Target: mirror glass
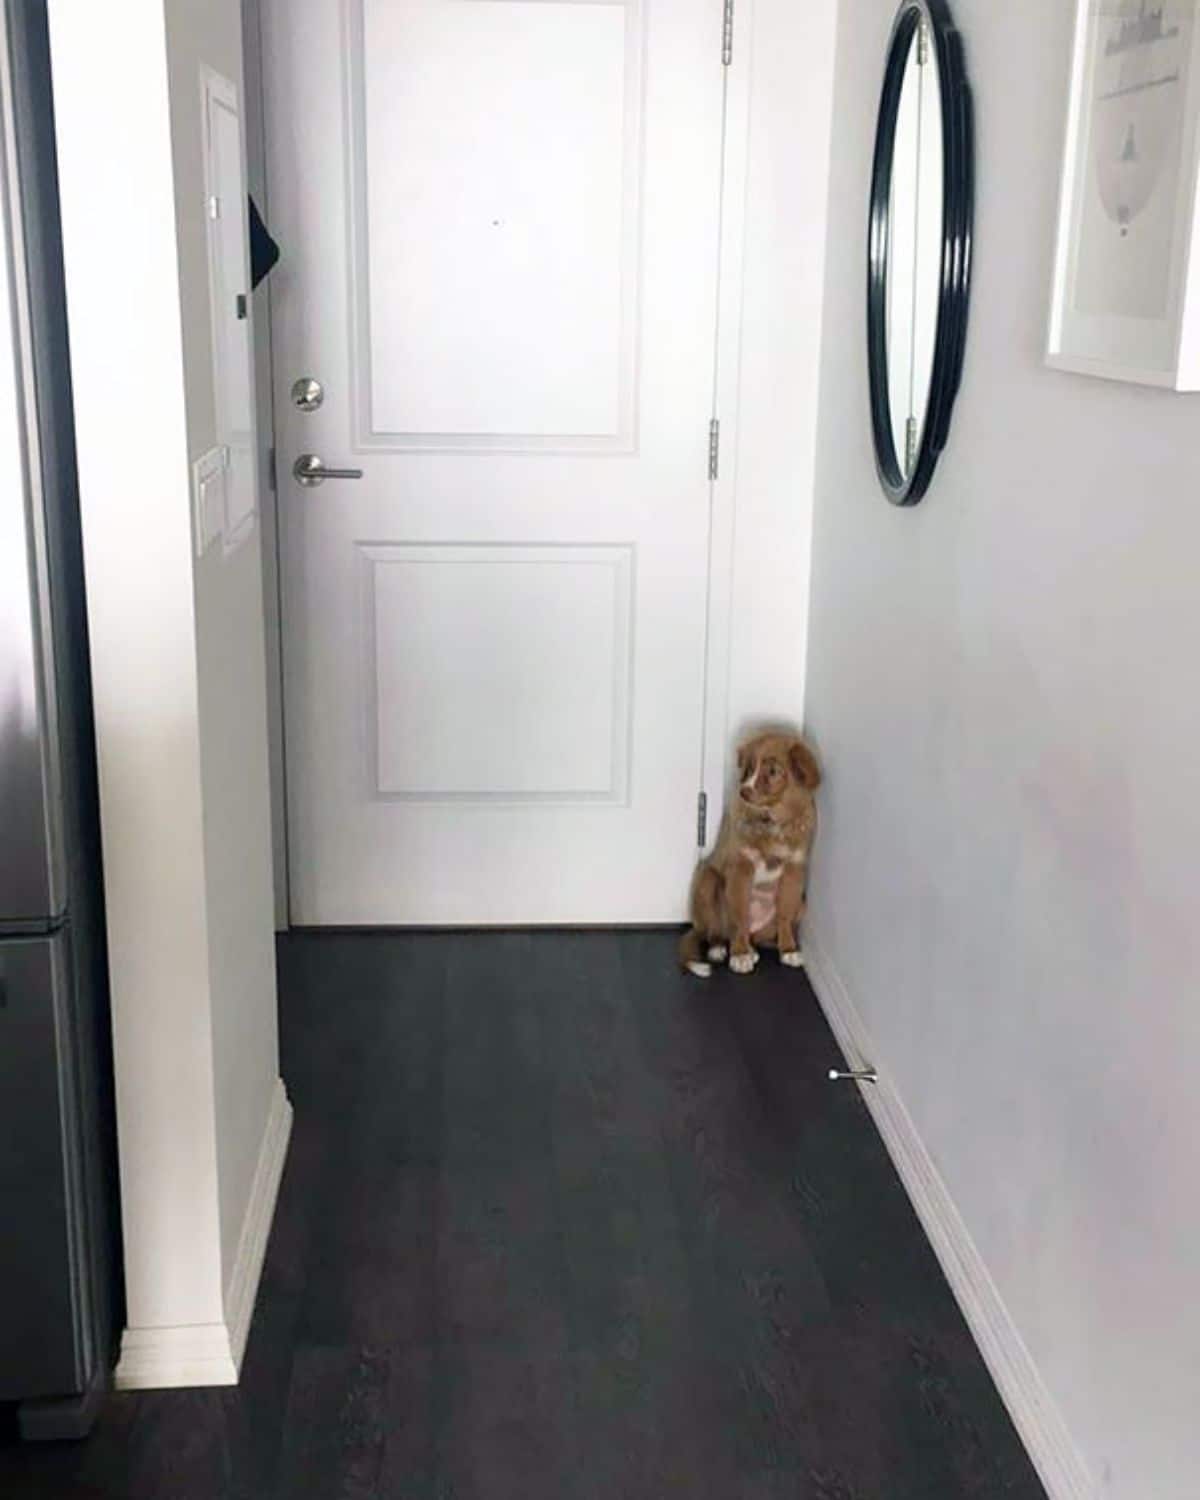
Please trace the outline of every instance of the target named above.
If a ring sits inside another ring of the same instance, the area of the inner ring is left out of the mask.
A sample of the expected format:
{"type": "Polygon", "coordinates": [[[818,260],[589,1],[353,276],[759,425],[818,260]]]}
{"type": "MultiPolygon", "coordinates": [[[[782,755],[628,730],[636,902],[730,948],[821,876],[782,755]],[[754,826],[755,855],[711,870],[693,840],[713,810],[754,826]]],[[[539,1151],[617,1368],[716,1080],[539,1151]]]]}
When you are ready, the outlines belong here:
{"type": "Polygon", "coordinates": [[[938,73],[926,20],[912,28],[897,107],[888,218],[887,301],[887,357],[890,418],[896,460],[905,479],[911,477],[919,451],[929,405],[939,313],[944,232],[944,173],[942,105],[938,73]]]}

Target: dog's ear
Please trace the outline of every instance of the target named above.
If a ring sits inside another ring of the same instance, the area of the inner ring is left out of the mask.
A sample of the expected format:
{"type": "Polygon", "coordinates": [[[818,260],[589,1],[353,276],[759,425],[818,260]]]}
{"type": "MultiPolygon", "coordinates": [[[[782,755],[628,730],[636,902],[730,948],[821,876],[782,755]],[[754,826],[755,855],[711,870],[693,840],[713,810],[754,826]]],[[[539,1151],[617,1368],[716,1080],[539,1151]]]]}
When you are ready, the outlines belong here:
{"type": "Polygon", "coordinates": [[[789,762],[793,775],[800,784],[811,790],[815,790],[821,784],[821,772],[813,752],[803,740],[796,739],[789,748],[789,762]]]}
{"type": "Polygon", "coordinates": [[[758,743],[757,739],[743,742],[737,749],[737,765],[739,781],[744,781],[749,774],[755,762],[758,743]]]}

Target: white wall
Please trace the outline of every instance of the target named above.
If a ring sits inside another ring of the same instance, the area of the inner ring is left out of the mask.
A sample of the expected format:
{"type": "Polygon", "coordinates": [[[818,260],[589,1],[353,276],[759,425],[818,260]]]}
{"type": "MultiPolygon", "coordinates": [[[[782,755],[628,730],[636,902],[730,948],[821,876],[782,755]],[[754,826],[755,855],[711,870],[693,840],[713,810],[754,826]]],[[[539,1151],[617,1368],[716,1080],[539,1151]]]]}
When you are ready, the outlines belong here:
{"type": "MultiPolygon", "coordinates": [[[[278,1070],[274,944],[274,906],[268,764],[261,533],[258,529],[230,555],[213,545],[194,566],[209,952],[223,1267],[229,1282],[278,1070]]],[[[167,39],[189,455],[194,459],[218,442],[212,368],[200,71],[203,63],[242,87],[241,9],[239,0],[166,0],[167,39]]]]}
{"type": "Polygon", "coordinates": [[[1194,1188],[1200,1105],[1192,1064],[1200,1044],[1200,928],[1194,913],[1200,826],[1200,711],[1195,656],[1200,634],[1200,406],[1195,399],[1049,372],[1042,365],[1073,5],[1035,0],[954,0],[975,87],[980,132],[976,277],[964,383],[948,448],[927,500],[912,513],[890,509],[876,484],[869,441],[863,315],[866,209],[874,119],[893,0],[841,0],[815,524],[807,716],[828,772],[813,889],[812,934],[864,1017],[881,1064],[900,1093],[1101,1493],[1125,1500],[1182,1500],[1195,1494],[1200,1458],[1200,1302],[1195,1295],[1200,1199],[1194,1188]]]}
{"type": "Polygon", "coordinates": [[[735,739],[749,723],[767,718],[801,718],[805,684],[795,665],[805,659],[825,245],[825,226],[837,0],[755,0],[737,10],[735,60],[749,48],[749,112],[740,297],[741,348],[722,348],[722,358],[739,359],[735,525],[733,533],[732,631],[729,647],[729,735],[735,739]]]}
{"type": "Polygon", "coordinates": [[[120,28],[91,0],[51,0],[50,7],[99,765],[113,994],[128,1323],[119,1381],[125,1384],[190,1383],[234,1378],[286,1138],[288,1110],[277,1075],[260,561],[257,538],[228,558],[218,548],[194,562],[189,493],[190,461],[215,441],[200,138],[200,60],[240,78],[240,21],[237,0],[196,5],[164,0],[125,0],[120,28]]]}

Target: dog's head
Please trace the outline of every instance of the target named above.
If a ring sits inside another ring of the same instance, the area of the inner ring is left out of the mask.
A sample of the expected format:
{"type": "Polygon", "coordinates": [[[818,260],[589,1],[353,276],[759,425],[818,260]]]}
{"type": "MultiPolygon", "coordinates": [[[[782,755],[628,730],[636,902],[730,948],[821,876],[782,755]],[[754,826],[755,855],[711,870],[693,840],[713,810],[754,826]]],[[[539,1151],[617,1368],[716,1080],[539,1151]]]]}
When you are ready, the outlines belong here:
{"type": "Polygon", "coordinates": [[[743,801],[754,807],[774,807],[800,793],[810,794],[820,785],[821,775],[814,753],[800,737],[781,733],[764,733],[739,746],[737,757],[740,795],[743,801]]]}

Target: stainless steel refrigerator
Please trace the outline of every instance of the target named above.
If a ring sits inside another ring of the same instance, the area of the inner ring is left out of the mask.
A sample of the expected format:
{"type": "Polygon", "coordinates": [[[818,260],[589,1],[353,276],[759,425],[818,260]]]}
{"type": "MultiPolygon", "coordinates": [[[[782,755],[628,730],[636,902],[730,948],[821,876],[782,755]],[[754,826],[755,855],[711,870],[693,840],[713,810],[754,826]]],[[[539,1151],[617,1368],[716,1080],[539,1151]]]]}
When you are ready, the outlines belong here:
{"type": "Polygon", "coordinates": [[[44,0],[3,0],[3,36],[0,42],[0,195],[3,205],[0,262],[0,1405],[15,1407],[26,1438],[77,1436],[86,1431],[107,1382],[122,1314],[112,1069],[94,744],[49,59],[44,0]]]}

